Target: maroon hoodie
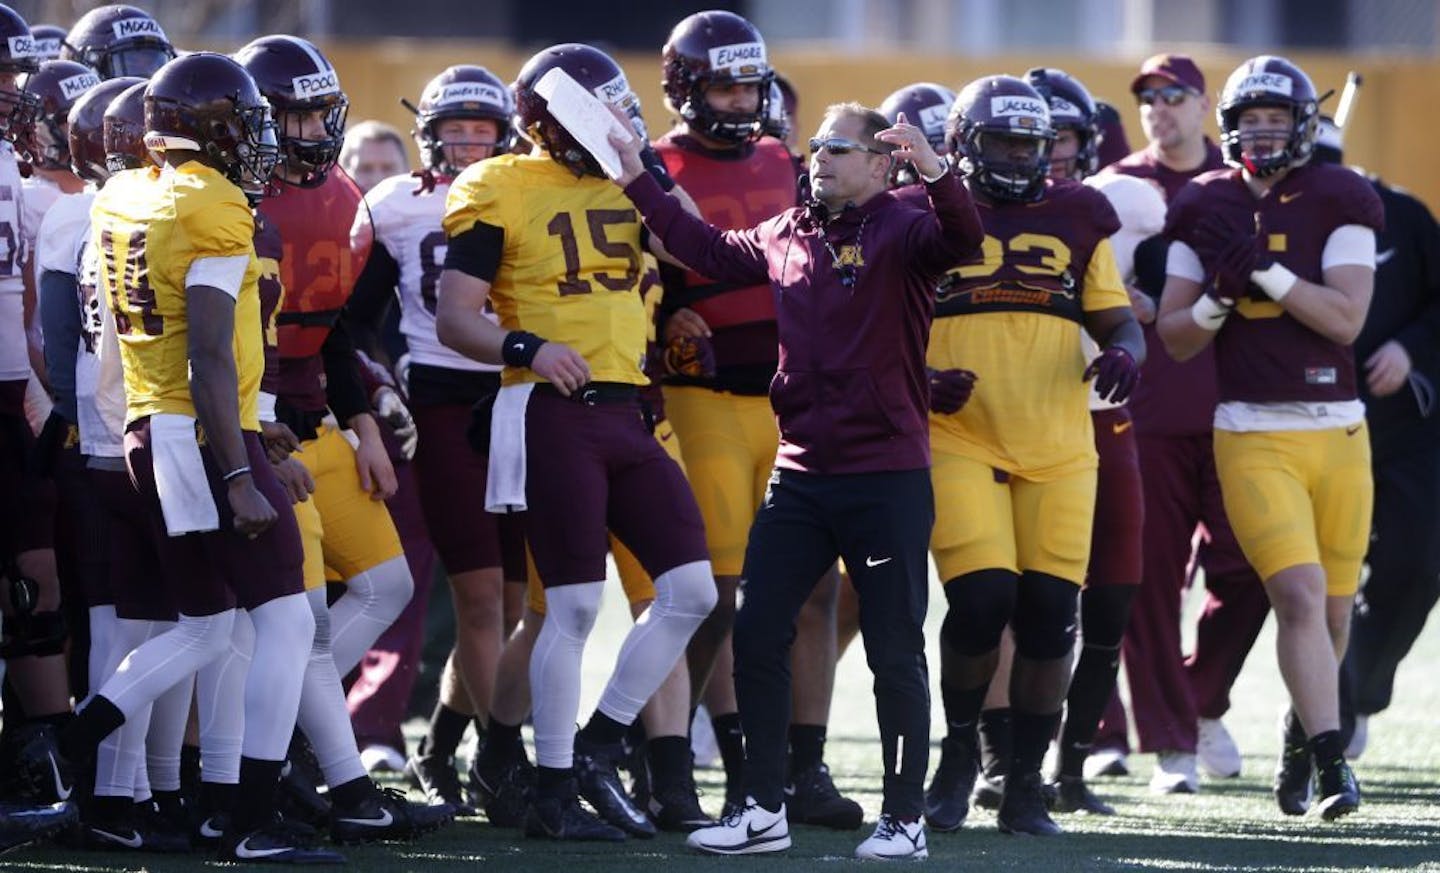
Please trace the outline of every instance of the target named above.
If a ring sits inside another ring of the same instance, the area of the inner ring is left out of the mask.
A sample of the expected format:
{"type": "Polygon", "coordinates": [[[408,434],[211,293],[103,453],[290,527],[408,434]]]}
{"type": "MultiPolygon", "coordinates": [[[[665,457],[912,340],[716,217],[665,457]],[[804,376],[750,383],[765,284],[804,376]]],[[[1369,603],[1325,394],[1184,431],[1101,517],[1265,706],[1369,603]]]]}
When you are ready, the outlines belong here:
{"type": "Polygon", "coordinates": [[[626,195],[638,206],[648,227],[675,257],[712,280],[742,284],[768,282],[775,296],[779,339],[779,365],[769,393],[780,433],[778,467],[822,474],[917,470],[930,465],[928,417],[929,397],[925,360],[938,277],[979,246],[984,234],[972,201],[953,173],[948,173],[926,187],[933,211],[885,192],[822,223],[809,208],[792,208],[748,230],[721,231],[688,213],[646,173],[626,187],[626,195]]]}

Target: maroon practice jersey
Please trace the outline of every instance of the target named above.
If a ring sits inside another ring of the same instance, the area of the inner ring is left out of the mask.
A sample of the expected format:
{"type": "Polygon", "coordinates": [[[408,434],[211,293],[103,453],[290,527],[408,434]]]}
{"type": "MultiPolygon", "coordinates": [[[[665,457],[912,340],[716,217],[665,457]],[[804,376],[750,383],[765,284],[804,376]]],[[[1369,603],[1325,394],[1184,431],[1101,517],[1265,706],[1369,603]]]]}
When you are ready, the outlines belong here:
{"type": "Polygon", "coordinates": [[[279,368],[279,341],[278,318],[284,295],[280,266],[283,256],[283,248],[279,231],[258,209],[254,215],[254,245],[260,269],[259,287],[265,368],[260,390],[272,394],[278,394],[280,389],[279,368]]]}
{"type": "MultiPolygon", "coordinates": [[[[1206,215],[1225,214],[1247,226],[1254,225],[1274,259],[1308,282],[1323,283],[1322,252],[1333,231],[1345,225],[1361,225],[1379,232],[1384,226],[1383,206],[1369,183],[1360,175],[1336,165],[1310,164],[1291,170],[1264,197],[1255,197],[1239,170],[1227,169],[1204,174],[1182,189],[1172,203],[1167,216],[1166,237],[1194,247],[1195,224],[1206,215]]],[[[1298,321],[1251,283],[1215,339],[1221,401],[1268,402],[1335,402],[1355,399],[1358,395],[1351,347],[1333,342],[1298,321]]]]}

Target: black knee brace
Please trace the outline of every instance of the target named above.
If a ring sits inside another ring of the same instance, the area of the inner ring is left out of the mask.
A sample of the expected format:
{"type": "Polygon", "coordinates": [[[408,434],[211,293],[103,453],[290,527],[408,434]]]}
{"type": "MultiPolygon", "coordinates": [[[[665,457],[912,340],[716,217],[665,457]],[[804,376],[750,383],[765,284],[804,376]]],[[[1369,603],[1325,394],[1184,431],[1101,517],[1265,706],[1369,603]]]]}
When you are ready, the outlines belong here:
{"type": "Polygon", "coordinates": [[[1084,645],[1117,650],[1120,646],[1128,623],[1132,600],[1139,586],[1131,585],[1107,585],[1087,588],[1080,594],[1081,628],[1084,645]]]}
{"type": "Polygon", "coordinates": [[[1017,653],[1023,657],[1034,660],[1050,660],[1067,656],[1073,648],[1078,624],[1077,607],[1078,585],[1047,574],[1028,571],[1021,575],[1017,588],[1017,602],[1015,612],[1014,633],[1017,653]]]}
{"type": "Polygon", "coordinates": [[[8,659],[32,656],[49,656],[63,653],[67,635],[64,617],[60,612],[34,612],[27,615],[6,616],[3,621],[3,641],[0,645],[0,658],[8,659]]]}
{"type": "Polygon", "coordinates": [[[941,630],[942,639],[956,652],[967,657],[976,657],[990,652],[998,647],[1005,628],[1015,614],[1017,602],[1017,575],[1011,571],[999,569],[987,569],[966,574],[947,581],[944,589],[949,605],[941,630]]]}

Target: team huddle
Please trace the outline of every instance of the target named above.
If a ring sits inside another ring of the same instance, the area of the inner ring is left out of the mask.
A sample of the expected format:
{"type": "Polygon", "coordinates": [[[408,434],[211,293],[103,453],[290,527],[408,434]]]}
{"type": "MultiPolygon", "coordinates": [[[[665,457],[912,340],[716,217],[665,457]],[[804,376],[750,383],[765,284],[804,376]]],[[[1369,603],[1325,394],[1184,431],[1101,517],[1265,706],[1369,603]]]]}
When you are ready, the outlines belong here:
{"type": "MultiPolygon", "coordinates": [[[[1338,818],[1360,807],[1337,680],[1372,523],[1371,455],[1353,351],[1370,303],[1385,212],[1365,178],[1315,158],[1321,98],[1301,68],[1268,54],[1236,68],[1218,95],[1221,141],[1165,139],[1208,100],[1198,68],[1179,54],[1150,58],[1131,88],[1160,147],[1128,155],[1113,111],[1061,69],[982,77],[958,90],[915,82],[874,108],[831,105],[804,158],[793,150],[794,93],[770,66],[760,31],[732,12],[698,12],[675,25],[660,60],[673,129],[652,141],[625,72],[601,49],[571,42],[539,51],[510,83],[480,65],[439,71],[412,107],[422,168],[379,179],[342,169],[348,102],[337,72],[315,44],[289,35],[260,37],[232,55],[177,51],[147,12],[112,4],[46,39],[0,5],[0,332],[0,568],[6,674],[0,849],[51,835],[92,849],[215,852],[235,862],[343,863],[333,844],[414,839],[470,815],[538,839],[623,841],[678,830],[702,853],[784,851],[794,823],[854,831],[865,815],[833,782],[823,756],[836,659],[858,632],[874,677],[884,802],[857,858],[926,858],[928,833],[960,831],[973,805],[992,808],[1003,833],[1058,835],[1060,813],[1114,814],[1093,789],[1100,749],[1127,743],[1115,686],[1123,649],[1142,746],[1158,753],[1155,791],[1196,791],[1196,741],[1220,716],[1162,699],[1180,665],[1178,600],[1197,522],[1208,529],[1207,582],[1255,626],[1275,607],[1280,667],[1292,700],[1274,792],[1282,812],[1338,818]],[[411,605],[433,549],[451,583],[458,630],[427,737],[404,766],[424,802],[372,782],[341,683],[411,605]],[[594,711],[579,719],[581,662],[613,553],[634,619],[594,711]],[[550,111],[560,79],[580,87],[614,114],[607,161],[550,111]],[[939,688],[946,730],[933,766],[924,632],[931,557],[944,589],[939,688]],[[726,772],[723,807],[704,810],[692,775],[691,724],[703,704],[726,772]],[[1178,387],[1206,417],[1190,423],[1156,411],[1178,387]],[[471,724],[481,741],[463,779],[454,754],[471,724]],[[1146,721],[1184,725],[1163,738],[1146,721]]],[[[1240,663],[1216,680],[1223,699],[1240,663]]]]}

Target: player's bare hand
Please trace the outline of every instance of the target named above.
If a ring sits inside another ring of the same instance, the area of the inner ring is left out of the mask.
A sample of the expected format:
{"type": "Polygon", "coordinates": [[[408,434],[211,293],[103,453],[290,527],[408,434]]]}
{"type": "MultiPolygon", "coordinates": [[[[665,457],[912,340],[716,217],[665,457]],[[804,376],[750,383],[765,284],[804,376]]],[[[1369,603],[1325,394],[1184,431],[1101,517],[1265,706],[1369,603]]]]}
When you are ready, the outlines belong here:
{"type": "Polygon", "coordinates": [[[909,123],[903,112],[898,115],[896,124],[889,128],[876,134],[875,140],[895,146],[891,154],[893,160],[912,163],[923,177],[933,177],[940,174],[944,168],[943,162],[930,145],[923,132],[917,127],[909,123]]]}
{"type": "Polygon", "coordinates": [[[297,437],[288,426],[280,422],[260,422],[262,442],[266,450],[267,456],[273,465],[288,457],[293,452],[300,451],[300,442],[297,437]]]}
{"type": "Polygon", "coordinates": [[[1392,340],[1385,343],[1370,356],[1365,363],[1367,383],[1370,392],[1377,397],[1384,397],[1395,393],[1405,384],[1412,369],[1412,362],[1409,354],[1400,342],[1392,340]]]}
{"type": "Polygon", "coordinates": [[[624,134],[614,130],[608,134],[609,142],[618,152],[621,162],[621,174],[615,181],[622,188],[627,186],[646,171],[641,156],[641,152],[645,144],[640,137],[634,134],[631,121],[624,111],[612,104],[608,108],[629,136],[623,139],[624,134]]]}
{"type": "Polygon", "coordinates": [[[315,483],[307,468],[296,459],[292,457],[272,464],[277,477],[286,490],[292,504],[305,502],[315,490],[315,483]]]}
{"type": "Polygon", "coordinates": [[[677,310],[666,319],[664,331],[664,341],[668,344],[681,337],[696,338],[708,338],[713,335],[707,324],[701,316],[693,310],[688,308],[682,308],[677,310]]]}
{"type": "Polygon", "coordinates": [[[569,397],[573,393],[591,380],[590,370],[586,361],[580,354],[568,346],[555,342],[546,342],[538,350],[530,366],[531,370],[555,386],[563,396],[569,397]]]}
{"type": "Polygon", "coordinates": [[[278,520],[277,511],[256,487],[251,476],[247,474],[232,479],[228,486],[227,495],[233,517],[233,523],[236,532],[253,540],[267,530],[278,520]]]}
{"type": "Polygon", "coordinates": [[[362,488],[376,501],[386,500],[393,496],[398,489],[398,482],[390,459],[382,441],[378,439],[362,439],[355,452],[357,470],[362,488]]]}

